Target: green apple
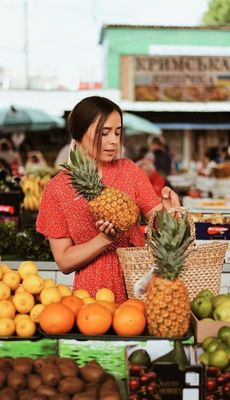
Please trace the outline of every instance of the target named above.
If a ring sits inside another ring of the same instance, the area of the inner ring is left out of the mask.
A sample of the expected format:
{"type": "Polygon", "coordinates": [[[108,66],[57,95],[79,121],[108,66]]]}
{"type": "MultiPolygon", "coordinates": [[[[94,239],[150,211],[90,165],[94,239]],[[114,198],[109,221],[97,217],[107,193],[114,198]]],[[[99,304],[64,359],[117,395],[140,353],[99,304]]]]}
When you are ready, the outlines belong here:
{"type": "Polygon", "coordinates": [[[208,299],[212,300],[215,296],[209,289],[203,289],[195,296],[198,297],[203,296],[208,298],[208,299]]]}
{"type": "Polygon", "coordinates": [[[219,349],[219,350],[214,351],[209,354],[209,365],[221,368],[224,368],[228,366],[229,362],[229,357],[228,353],[224,350],[223,349],[219,349]]]}
{"type": "Polygon", "coordinates": [[[224,301],[226,302],[223,302],[216,307],[213,313],[214,318],[215,320],[226,321],[230,321],[230,302],[224,301]]]}
{"type": "Polygon", "coordinates": [[[201,319],[209,317],[212,315],[212,303],[207,297],[201,296],[200,297],[196,296],[191,303],[191,307],[192,311],[198,319],[201,319]]]}
{"type": "Polygon", "coordinates": [[[222,326],[218,331],[217,336],[220,340],[226,343],[230,340],[230,326],[222,326]]]}
{"type": "Polygon", "coordinates": [[[200,354],[199,358],[199,362],[206,365],[209,365],[209,354],[206,352],[202,352],[204,353],[200,354]]]}
{"type": "Polygon", "coordinates": [[[216,338],[209,342],[208,346],[207,344],[207,348],[206,351],[209,353],[211,353],[215,351],[216,350],[218,346],[221,342],[219,339],[216,338]]]}
{"type": "Polygon", "coordinates": [[[214,308],[215,308],[220,304],[227,299],[229,299],[229,297],[224,294],[218,294],[220,295],[216,295],[212,300],[213,309],[214,308]]]}
{"type": "Polygon", "coordinates": [[[202,344],[202,348],[206,351],[207,351],[209,345],[212,341],[218,339],[214,336],[209,336],[207,337],[203,340],[201,346],[202,344]]]}

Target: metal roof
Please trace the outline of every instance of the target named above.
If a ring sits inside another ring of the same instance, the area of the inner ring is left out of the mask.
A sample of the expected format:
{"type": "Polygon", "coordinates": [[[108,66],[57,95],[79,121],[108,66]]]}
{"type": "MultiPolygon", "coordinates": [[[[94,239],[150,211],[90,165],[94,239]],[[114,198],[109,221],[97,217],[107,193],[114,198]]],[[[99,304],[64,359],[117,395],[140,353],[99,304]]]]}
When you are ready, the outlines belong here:
{"type": "Polygon", "coordinates": [[[140,112],[144,111],[167,112],[210,112],[230,112],[230,101],[208,102],[160,102],[132,101],[120,100],[119,104],[123,110],[130,111],[140,111],[140,112]]]}
{"type": "Polygon", "coordinates": [[[174,29],[181,30],[219,30],[230,31],[230,26],[220,25],[207,25],[201,26],[203,25],[193,26],[185,26],[187,25],[182,26],[172,25],[173,26],[167,25],[154,25],[142,24],[144,25],[132,23],[134,24],[119,24],[110,23],[106,24],[103,24],[100,31],[99,42],[100,45],[103,41],[104,35],[105,30],[108,29],[113,28],[119,28],[140,29],[150,29],[157,30],[161,29],[168,30],[174,29]]]}

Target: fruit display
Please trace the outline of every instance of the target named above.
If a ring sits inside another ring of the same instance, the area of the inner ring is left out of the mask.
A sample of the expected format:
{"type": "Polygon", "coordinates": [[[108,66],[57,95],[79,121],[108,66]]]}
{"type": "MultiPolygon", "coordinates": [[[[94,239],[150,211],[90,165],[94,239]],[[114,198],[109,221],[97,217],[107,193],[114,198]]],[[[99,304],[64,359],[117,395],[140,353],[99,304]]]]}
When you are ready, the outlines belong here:
{"type": "Polygon", "coordinates": [[[63,400],[121,400],[121,396],[119,392],[115,378],[104,370],[98,362],[94,360],[87,362],[84,366],[80,367],[73,359],[66,357],[51,356],[34,359],[27,357],[18,357],[14,358],[8,357],[4,357],[0,358],[0,400],[44,400],[48,399],[63,400]]]}
{"type": "Polygon", "coordinates": [[[146,305],[146,310],[148,329],[152,335],[164,337],[182,336],[186,334],[189,328],[190,322],[190,305],[186,286],[182,279],[178,278],[188,253],[187,251],[188,247],[193,241],[190,234],[190,228],[186,213],[178,222],[173,216],[166,212],[160,211],[156,213],[155,222],[155,226],[151,228],[150,237],[148,243],[153,250],[155,255],[155,266],[154,274],[147,288],[146,305]]]}
{"type": "Polygon", "coordinates": [[[222,326],[218,331],[217,336],[207,336],[203,341],[201,345],[202,351],[198,358],[200,363],[210,366],[226,369],[230,367],[230,326],[222,326]]]}
{"type": "Polygon", "coordinates": [[[206,394],[205,396],[205,400],[226,400],[230,399],[230,372],[223,372],[220,368],[214,367],[207,367],[206,370],[206,375],[205,390],[206,394]]]}
{"type": "Polygon", "coordinates": [[[49,181],[51,179],[51,175],[47,174],[41,177],[39,174],[31,174],[27,175],[24,175],[21,180],[20,184],[24,194],[24,198],[23,203],[24,209],[33,211],[34,210],[38,210],[41,199],[42,193],[45,186],[49,181]]]}
{"type": "Polygon", "coordinates": [[[99,175],[98,169],[94,161],[87,156],[79,146],[76,150],[71,150],[70,155],[71,163],[70,165],[66,164],[64,166],[67,171],[67,173],[70,177],[71,184],[76,191],[78,197],[84,196],[88,201],[91,210],[96,220],[107,220],[111,222],[117,231],[126,231],[137,221],[139,212],[137,205],[127,194],[116,189],[104,185],[99,175]]]}
{"type": "Polygon", "coordinates": [[[223,321],[230,322],[230,293],[214,295],[210,290],[204,289],[198,293],[191,303],[191,308],[195,316],[200,320],[206,318],[213,319],[219,321],[223,321]]]}

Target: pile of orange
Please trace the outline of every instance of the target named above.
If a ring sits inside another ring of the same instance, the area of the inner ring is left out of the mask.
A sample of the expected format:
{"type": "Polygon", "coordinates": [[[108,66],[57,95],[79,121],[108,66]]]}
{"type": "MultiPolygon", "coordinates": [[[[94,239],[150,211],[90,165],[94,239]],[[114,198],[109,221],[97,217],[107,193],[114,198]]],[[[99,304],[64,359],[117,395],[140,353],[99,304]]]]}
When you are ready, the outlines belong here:
{"type": "Polygon", "coordinates": [[[84,291],[84,289],[78,289],[83,297],[77,297],[76,295],[64,296],[60,302],[47,305],[41,313],[39,320],[41,326],[44,331],[48,333],[63,333],[70,332],[75,325],[82,334],[89,335],[103,335],[111,328],[120,336],[134,336],[142,334],[146,326],[145,309],[144,303],[138,299],[128,299],[119,305],[114,302],[115,298],[113,292],[109,289],[103,288],[92,302],[84,303],[84,299],[89,297],[84,291]]]}

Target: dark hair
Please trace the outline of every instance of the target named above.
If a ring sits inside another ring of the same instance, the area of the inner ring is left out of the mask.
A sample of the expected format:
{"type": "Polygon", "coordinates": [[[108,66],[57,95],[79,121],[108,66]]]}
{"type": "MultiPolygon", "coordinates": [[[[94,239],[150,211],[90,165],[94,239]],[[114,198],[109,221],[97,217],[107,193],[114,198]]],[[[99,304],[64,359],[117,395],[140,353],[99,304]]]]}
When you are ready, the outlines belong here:
{"type": "MultiPolygon", "coordinates": [[[[98,117],[98,123],[96,128],[96,132],[94,140],[93,146],[97,148],[97,157],[99,156],[101,148],[102,132],[104,124],[108,117],[112,112],[116,111],[120,114],[121,120],[121,126],[123,126],[122,112],[119,106],[115,103],[108,99],[104,97],[96,96],[91,96],[85,98],[78,103],[73,109],[68,116],[67,123],[70,134],[73,139],[80,142],[88,129],[96,120],[98,117]]],[[[121,135],[121,143],[122,141],[122,133],[121,135]]]]}

